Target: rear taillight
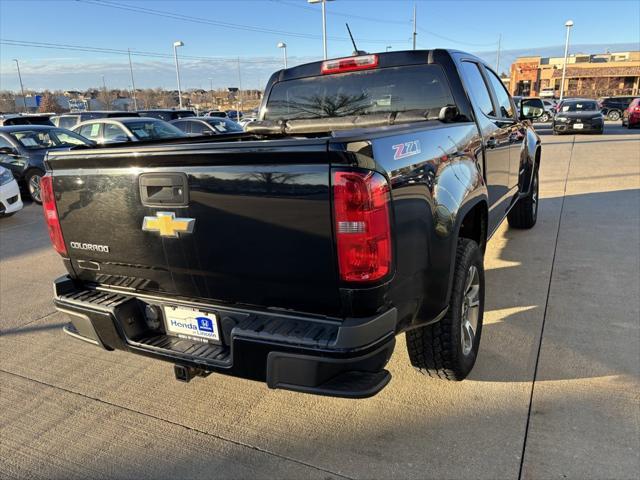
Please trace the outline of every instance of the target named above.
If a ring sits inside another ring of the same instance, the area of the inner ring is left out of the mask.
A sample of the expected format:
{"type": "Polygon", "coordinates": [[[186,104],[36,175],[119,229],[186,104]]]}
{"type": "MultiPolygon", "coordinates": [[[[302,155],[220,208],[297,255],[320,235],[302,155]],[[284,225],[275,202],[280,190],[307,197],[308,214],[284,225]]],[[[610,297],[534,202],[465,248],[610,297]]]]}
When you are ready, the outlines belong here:
{"type": "Polygon", "coordinates": [[[59,254],[67,256],[67,252],[58,216],[53,189],[52,177],[49,175],[45,175],[41,180],[41,198],[46,222],[50,238],[54,248],[59,254]]]}
{"type": "Polygon", "coordinates": [[[339,272],[341,280],[352,282],[370,282],[380,279],[389,273],[391,268],[392,254],[389,211],[390,190],[386,179],[377,172],[333,171],[333,196],[336,238],[339,272]]]}
{"type": "Polygon", "coordinates": [[[361,55],[363,56],[350,57],[325,61],[322,63],[321,70],[321,74],[330,74],[361,70],[372,69],[378,66],[378,55],[361,55]]]}

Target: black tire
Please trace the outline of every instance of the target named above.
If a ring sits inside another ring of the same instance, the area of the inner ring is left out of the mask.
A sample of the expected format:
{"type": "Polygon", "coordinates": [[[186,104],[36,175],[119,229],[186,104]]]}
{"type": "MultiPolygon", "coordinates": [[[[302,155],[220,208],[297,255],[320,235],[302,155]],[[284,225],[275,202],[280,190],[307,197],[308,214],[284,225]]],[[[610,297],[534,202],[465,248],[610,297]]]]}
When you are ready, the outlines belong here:
{"type": "Polygon", "coordinates": [[[620,119],[621,118],[621,114],[619,111],[615,110],[612,110],[607,113],[607,118],[612,121],[616,121],[620,119]]]}
{"type": "Polygon", "coordinates": [[[533,175],[531,188],[527,195],[519,199],[515,205],[512,208],[507,217],[508,223],[510,227],[520,229],[529,229],[536,225],[538,209],[538,195],[539,189],[538,172],[537,167],[533,175]]]}
{"type": "Polygon", "coordinates": [[[453,283],[449,307],[446,315],[438,322],[406,332],[406,342],[411,363],[422,374],[450,381],[460,381],[467,377],[475,364],[481,336],[484,305],[484,273],[482,252],[476,241],[460,238],[456,251],[455,269],[453,275],[453,283]],[[477,300],[471,301],[468,295],[469,275],[477,275],[477,289],[473,281],[473,290],[477,295],[477,300]],[[475,317],[475,330],[471,336],[467,327],[463,332],[464,326],[471,326],[475,317]]]}
{"type": "Polygon", "coordinates": [[[0,218],[8,218],[14,215],[17,212],[13,212],[9,213],[0,213],[0,218]]]}
{"type": "Polygon", "coordinates": [[[540,118],[540,122],[546,123],[547,122],[550,120],[550,115],[546,112],[542,114],[540,118]]]}
{"type": "Polygon", "coordinates": [[[42,203],[41,198],[40,185],[40,181],[45,172],[35,169],[29,171],[25,177],[26,188],[31,198],[35,203],[40,204],[42,203]]]}

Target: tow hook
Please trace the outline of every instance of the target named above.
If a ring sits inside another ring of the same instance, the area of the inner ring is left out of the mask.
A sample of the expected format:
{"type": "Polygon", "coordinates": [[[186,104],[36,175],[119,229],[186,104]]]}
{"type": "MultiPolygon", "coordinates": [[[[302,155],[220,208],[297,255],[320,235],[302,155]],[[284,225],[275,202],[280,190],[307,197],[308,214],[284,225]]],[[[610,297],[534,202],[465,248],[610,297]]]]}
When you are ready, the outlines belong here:
{"type": "Polygon", "coordinates": [[[203,377],[207,377],[211,372],[206,371],[202,369],[198,368],[181,365],[176,364],[174,367],[174,372],[176,380],[187,383],[191,381],[194,377],[198,376],[203,377]]]}

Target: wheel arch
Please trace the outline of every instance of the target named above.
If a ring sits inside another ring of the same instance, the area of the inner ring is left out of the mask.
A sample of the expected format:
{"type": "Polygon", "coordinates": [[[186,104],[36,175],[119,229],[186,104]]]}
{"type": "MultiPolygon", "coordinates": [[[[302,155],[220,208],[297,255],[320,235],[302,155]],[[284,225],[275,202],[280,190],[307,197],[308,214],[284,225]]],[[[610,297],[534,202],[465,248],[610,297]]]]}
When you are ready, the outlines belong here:
{"type": "Polygon", "coordinates": [[[467,238],[475,241],[479,244],[483,255],[486,248],[488,235],[488,196],[484,193],[469,200],[461,206],[458,212],[449,248],[451,253],[450,258],[447,293],[447,302],[450,298],[453,285],[453,274],[455,269],[456,249],[460,238],[467,238]]]}

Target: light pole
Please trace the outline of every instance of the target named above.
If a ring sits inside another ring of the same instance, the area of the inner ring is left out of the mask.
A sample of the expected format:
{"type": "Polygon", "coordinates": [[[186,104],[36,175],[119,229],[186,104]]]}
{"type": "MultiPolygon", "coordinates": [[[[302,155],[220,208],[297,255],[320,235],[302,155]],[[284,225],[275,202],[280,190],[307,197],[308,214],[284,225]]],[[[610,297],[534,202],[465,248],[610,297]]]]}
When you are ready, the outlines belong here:
{"type": "Polygon", "coordinates": [[[323,40],[323,57],[326,61],[327,57],[327,45],[326,22],[326,2],[332,0],[308,0],[308,3],[313,4],[317,3],[321,3],[322,7],[322,18],[323,40]]]}
{"type": "Polygon", "coordinates": [[[107,91],[105,79],[105,75],[101,75],[102,79],[104,96],[106,107],[107,110],[111,109],[110,108],[110,104],[109,97],[107,91]]]}
{"type": "Polygon", "coordinates": [[[16,62],[17,72],[18,74],[21,91],[22,96],[23,100],[24,111],[27,112],[26,99],[24,92],[23,84],[21,76],[20,68],[19,67],[19,63],[18,59],[12,59],[16,62]]]}
{"type": "Polygon", "coordinates": [[[287,47],[286,43],[282,42],[277,43],[277,47],[283,49],[284,61],[284,68],[287,69],[287,47]]]}
{"type": "Polygon", "coordinates": [[[179,66],[177,52],[177,48],[185,45],[182,41],[175,41],[173,44],[175,64],[176,70],[177,82],[179,101],[179,108],[181,109],[183,108],[181,92],[181,84],[180,79],[179,66]]]}
{"type": "Polygon", "coordinates": [[[130,70],[131,81],[132,89],[132,95],[134,104],[134,108],[137,112],[138,109],[136,95],[136,91],[133,73],[131,56],[130,49],[128,49],[129,64],[130,70]]]}
{"type": "Polygon", "coordinates": [[[561,83],[560,88],[560,96],[559,101],[561,102],[563,100],[564,92],[564,88],[566,73],[566,68],[568,52],[570,33],[571,27],[573,27],[574,23],[572,20],[568,20],[565,24],[566,30],[566,37],[565,46],[563,67],[561,83]]]}
{"type": "Polygon", "coordinates": [[[211,105],[212,110],[214,108],[213,103],[214,105],[214,98],[213,89],[212,78],[209,78],[210,86],[211,105]]]}
{"type": "Polygon", "coordinates": [[[386,46],[386,50],[384,51],[388,52],[392,47],[393,46],[386,46]]]}

